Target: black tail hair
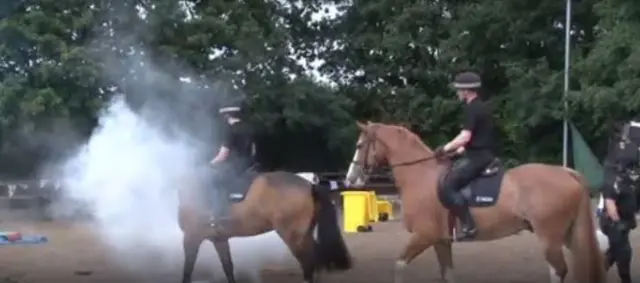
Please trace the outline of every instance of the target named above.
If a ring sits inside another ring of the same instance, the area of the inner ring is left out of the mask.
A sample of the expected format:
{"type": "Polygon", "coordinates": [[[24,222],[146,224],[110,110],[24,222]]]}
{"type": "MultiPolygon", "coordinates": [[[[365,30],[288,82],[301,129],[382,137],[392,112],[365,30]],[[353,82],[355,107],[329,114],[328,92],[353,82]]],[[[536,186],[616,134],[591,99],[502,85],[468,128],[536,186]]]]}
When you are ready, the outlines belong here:
{"type": "Polygon", "coordinates": [[[335,205],[331,201],[328,188],[320,187],[316,185],[313,189],[313,196],[315,200],[317,209],[316,212],[316,218],[317,236],[315,248],[315,254],[316,268],[328,271],[338,271],[347,270],[352,267],[352,259],[341,232],[335,205]]]}

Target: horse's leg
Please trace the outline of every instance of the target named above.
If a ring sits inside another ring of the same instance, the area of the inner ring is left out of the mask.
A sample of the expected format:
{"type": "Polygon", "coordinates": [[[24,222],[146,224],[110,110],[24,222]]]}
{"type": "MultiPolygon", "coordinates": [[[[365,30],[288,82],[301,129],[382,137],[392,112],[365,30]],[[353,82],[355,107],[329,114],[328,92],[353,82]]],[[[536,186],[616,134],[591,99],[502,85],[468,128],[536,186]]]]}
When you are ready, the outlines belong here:
{"type": "Polygon", "coordinates": [[[562,248],[563,247],[562,243],[546,243],[544,249],[545,258],[549,264],[550,280],[551,283],[560,283],[564,281],[568,272],[567,264],[565,260],[564,255],[562,248]]]}
{"type": "Polygon", "coordinates": [[[315,283],[319,282],[318,277],[314,278],[316,265],[315,260],[315,242],[312,233],[302,233],[283,230],[277,230],[278,233],[291,252],[299,263],[303,272],[303,277],[304,283],[315,283]]]}
{"type": "Polygon", "coordinates": [[[224,272],[228,283],[236,283],[234,272],[234,267],[230,250],[229,240],[227,239],[222,240],[218,240],[212,238],[208,239],[212,242],[220,260],[224,272]]]}
{"type": "Polygon", "coordinates": [[[183,272],[182,283],[190,283],[195,264],[198,254],[200,245],[204,239],[202,237],[185,232],[183,236],[183,245],[184,259],[183,272]]]}
{"type": "Polygon", "coordinates": [[[429,238],[417,233],[413,233],[408,244],[405,248],[401,255],[397,260],[395,265],[394,274],[394,283],[402,283],[403,281],[404,270],[407,264],[408,264],[419,255],[432,245],[433,243],[429,238]]]}
{"type": "Polygon", "coordinates": [[[453,263],[452,248],[452,242],[442,242],[444,243],[439,243],[434,246],[436,253],[437,259],[440,266],[441,278],[444,282],[451,283],[455,282],[454,273],[453,263]]]}
{"type": "MultiPolygon", "coordinates": [[[[542,245],[545,258],[549,265],[549,274],[551,283],[560,283],[564,281],[568,272],[568,267],[564,257],[563,247],[565,238],[564,233],[560,233],[553,231],[555,229],[548,227],[535,227],[537,225],[534,225],[534,231],[537,231],[536,234],[542,245]]],[[[581,272],[580,270],[575,272],[581,272]]]]}

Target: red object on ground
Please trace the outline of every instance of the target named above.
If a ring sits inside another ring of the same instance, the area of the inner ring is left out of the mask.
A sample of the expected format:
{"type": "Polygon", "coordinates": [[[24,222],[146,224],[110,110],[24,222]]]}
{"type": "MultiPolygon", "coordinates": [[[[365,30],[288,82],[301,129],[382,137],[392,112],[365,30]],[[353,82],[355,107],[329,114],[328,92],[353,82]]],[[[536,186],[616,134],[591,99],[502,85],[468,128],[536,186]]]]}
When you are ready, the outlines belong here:
{"type": "Polygon", "coordinates": [[[22,239],[22,234],[19,232],[2,232],[4,233],[0,233],[0,237],[6,238],[9,241],[16,241],[22,239]]]}

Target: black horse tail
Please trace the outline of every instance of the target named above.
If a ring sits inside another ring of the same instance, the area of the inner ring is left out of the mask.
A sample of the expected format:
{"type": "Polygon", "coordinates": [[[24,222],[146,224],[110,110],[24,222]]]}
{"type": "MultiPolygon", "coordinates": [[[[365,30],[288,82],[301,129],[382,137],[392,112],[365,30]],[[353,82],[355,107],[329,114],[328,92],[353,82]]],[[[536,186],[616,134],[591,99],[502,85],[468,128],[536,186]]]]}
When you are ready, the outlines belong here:
{"type": "Polygon", "coordinates": [[[352,266],[352,259],[342,235],[335,206],[332,202],[330,197],[328,188],[325,188],[314,185],[313,192],[313,197],[315,201],[316,209],[315,221],[317,230],[317,237],[315,245],[315,254],[316,268],[328,271],[341,271],[350,269],[352,266]]]}

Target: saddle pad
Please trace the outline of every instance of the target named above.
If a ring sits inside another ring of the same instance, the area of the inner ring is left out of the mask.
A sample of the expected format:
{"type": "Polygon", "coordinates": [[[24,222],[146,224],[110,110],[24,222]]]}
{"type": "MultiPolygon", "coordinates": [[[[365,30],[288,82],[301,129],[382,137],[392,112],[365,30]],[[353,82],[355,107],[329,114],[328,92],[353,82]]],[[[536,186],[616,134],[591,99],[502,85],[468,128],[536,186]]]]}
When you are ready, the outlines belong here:
{"type": "Polygon", "coordinates": [[[313,184],[318,184],[319,182],[319,178],[317,174],[310,172],[297,172],[296,175],[308,181],[313,184]]]}
{"type": "Polygon", "coordinates": [[[493,175],[479,177],[471,182],[467,187],[461,191],[470,207],[486,207],[495,205],[499,197],[501,184],[505,173],[505,169],[501,169],[493,175]]]}

